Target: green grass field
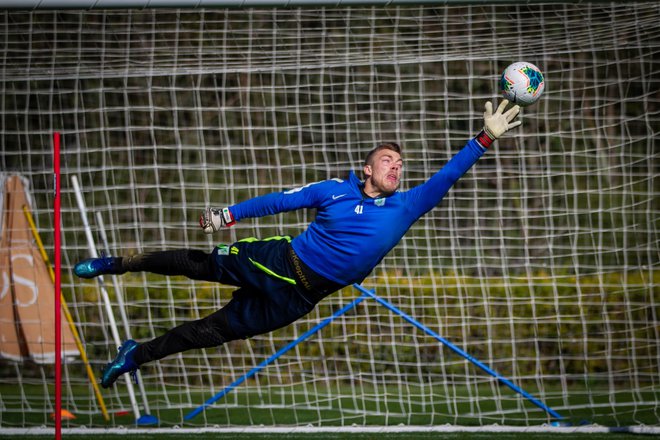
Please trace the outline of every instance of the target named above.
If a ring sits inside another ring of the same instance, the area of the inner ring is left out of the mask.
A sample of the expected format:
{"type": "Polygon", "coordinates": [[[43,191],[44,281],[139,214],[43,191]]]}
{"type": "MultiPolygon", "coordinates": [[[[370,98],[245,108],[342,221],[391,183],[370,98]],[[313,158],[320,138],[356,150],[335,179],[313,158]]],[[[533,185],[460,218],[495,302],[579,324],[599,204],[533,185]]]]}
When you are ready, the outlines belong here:
{"type": "MultiPolygon", "coordinates": [[[[464,426],[487,425],[538,426],[546,422],[543,411],[528,403],[521,405],[510,390],[499,390],[500,396],[493,396],[491,387],[479,387],[478,402],[468,398],[468,390],[464,391],[465,398],[455,401],[452,409],[445,404],[422,403],[401,399],[398,389],[391,387],[379,401],[358,398],[330,400],[323,409],[304,408],[300,396],[265,395],[238,389],[230,400],[212,407],[190,422],[183,422],[183,416],[209,397],[208,393],[198,392],[192,394],[193,404],[172,393],[168,409],[163,402],[154,398],[152,402],[152,414],[159,418],[161,428],[242,427],[277,426],[319,426],[319,411],[325,421],[322,427],[343,426],[441,426],[446,424],[464,426]]],[[[573,394],[565,399],[548,399],[545,403],[557,410],[574,426],[590,423],[612,428],[641,425],[657,426],[660,419],[660,392],[655,391],[633,394],[621,390],[613,393],[605,388],[598,390],[575,386],[573,394]]],[[[181,434],[172,428],[170,433],[149,434],[150,427],[138,427],[140,435],[131,429],[131,437],[142,439],[180,439],[195,436],[202,438],[261,439],[414,439],[441,438],[445,439],[484,438],[512,439],[585,438],[619,438],[635,435],[622,432],[602,433],[571,433],[564,429],[557,429],[557,433],[488,433],[478,434],[466,432],[362,433],[337,432],[269,434],[225,433],[181,434]]],[[[54,427],[49,413],[52,403],[45,394],[52,396],[52,391],[39,386],[24,384],[25,399],[22,404],[16,387],[0,386],[4,407],[1,415],[0,428],[54,427]]],[[[75,430],[81,426],[97,428],[135,428],[132,414],[122,414],[117,411],[130,409],[126,399],[107,398],[112,420],[107,424],[99,413],[85,410],[80,402],[88,402],[88,388],[64,390],[85,397],[77,400],[77,408],[67,407],[76,413],[77,419],[63,422],[63,428],[75,430]]],[[[97,440],[117,438],[117,434],[89,436],[69,433],[71,438],[93,438],[97,440]]],[[[21,438],[51,438],[53,436],[22,436],[21,438]]],[[[157,395],[156,390],[147,390],[150,395],[157,395]]]]}
{"type": "MultiPolygon", "coordinates": [[[[444,397],[440,388],[432,393],[439,402],[402,398],[401,391],[395,387],[376,393],[363,388],[364,396],[347,397],[350,390],[342,390],[343,398],[331,398],[332,392],[317,392],[328,399],[315,405],[307,403],[302,389],[292,394],[252,392],[242,389],[235,390],[227,400],[221,400],[191,421],[183,421],[184,416],[210,397],[209,393],[197,391],[185,396],[171,392],[167,405],[156,389],[147,389],[154,416],[159,419],[161,427],[181,426],[185,428],[274,425],[291,426],[319,425],[319,419],[323,419],[322,426],[397,426],[436,426],[445,424],[467,426],[495,424],[517,426],[539,425],[548,421],[545,412],[523,399],[519,399],[508,387],[498,390],[500,396],[494,395],[491,387],[483,386],[476,390],[455,390],[457,398],[449,403],[444,397]]],[[[660,418],[660,391],[647,391],[633,394],[624,390],[590,389],[575,385],[570,396],[547,398],[545,404],[556,410],[573,425],[590,424],[613,427],[640,425],[657,425],[660,418]]],[[[46,390],[40,386],[23,384],[23,399],[16,387],[5,385],[0,386],[3,408],[0,418],[0,427],[54,426],[51,418],[53,389],[46,390]]],[[[80,426],[100,428],[132,425],[133,419],[127,397],[122,395],[121,401],[114,395],[104,397],[112,420],[107,424],[98,410],[87,408],[93,398],[86,387],[74,388],[68,387],[64,393],[74,391],[78,397],[73,405],[65,396],[63,407],[76,413],[77,419],[64,422],[64,426],[74,428],[80,426]]],[[[538,395],[537,390],[527,390],[534,395],[538,395]]]]}
{"type": "MultiPolygon", "coordinates": [[[[608,439],[612,440],[640,438],[638,434],[622,433],[489,433],[424,433],[420,432],[400,434],[381,433],[375,434],[346,433],[282,434],[232,434],[220,433],[214,434],[206,433],[197,435],[187,434],[177,434],[174,430],[171,434],[145,435],[130,434],[131,440],[155,440],[159,439],[176,440],[182,440],[194,437],[207,439],[258,440],[351,440],[399,440],[404,439],[425,440],[429,439],[458,440],[468,439],[473,440],[492,440],[496,438],[500,440],[561,440],[565,439],[588,440],[608,439]]],[[[119,434],[97,435],[88,437],[83,435],[68,435],[62,437],[79,439],[92,438],[96,440],[114,440],[127,436],[119,434]]],[[[47,436],[21,436],[21,440],[41,440],[47,438],[52,438],[52,434],[47,436]]]]}

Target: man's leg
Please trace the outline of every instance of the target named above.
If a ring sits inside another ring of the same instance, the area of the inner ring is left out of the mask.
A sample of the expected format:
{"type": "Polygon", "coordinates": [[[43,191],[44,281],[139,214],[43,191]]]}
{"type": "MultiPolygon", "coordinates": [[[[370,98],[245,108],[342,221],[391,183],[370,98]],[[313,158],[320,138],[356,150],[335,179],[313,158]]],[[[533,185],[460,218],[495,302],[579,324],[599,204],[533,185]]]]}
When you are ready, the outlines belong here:
{"type": "Polygon", "coordinates": [[[145,343],[139,345],[135,351],[133,359],[138,366],[152,361],[161,359],[169,355],[193,349],[217,347],[227,342],[238,338],[229,326],[224,310],[221,309],[206,317],[198,320],[187,322],[168,331],[163,335],[145,343]]]}
{"type": "Polygon", "coordinates": [[[181,275],[195,280],[210,281],[217,281],[215,274],[215,261],[211,254],[199,250],[185,249],[144,253],[121,258],[121,266],[124,271],[129,272],[149,272],[157,274],[172,276],[181,275]]]}
{"type": "Polygon", "coordinates": [[[118,377],[125,373],[134,371],[145,363],[161,359],[169,355],[197,348],[208,348],[218,346],[233,340],[246,338],[276,330],[293,322],[308,313],[315,306],[300,296],[295,287],[281,280],[272,278],[262,273],[255,273],[257,277],[263,277],[263,291],[241,288],[234,291],[232,299],[220,310],[202,319],[185,323],[146,343],[138,344],[131,340],[124,343],[118,355],[103,371],[102,384],[106,388],[112,385],[118,377]]]}
{"type": "Polygon", "coordinates": [[[104,257],[85,260],[77,264],[74,269],[75,274],[82,278],[92,278],[106,274],[123,274],[127,272],[138,272],[142,271],[171,276],[180,275],[196,280],[211,281],[217,281],[215,274],[215,260],[212,255],[199,250],[181,249],[138,254],[130,257],[104,257]]]}
{"type": "Polygon", "coordinates": [[[101,383],[104,388],[112,386],[118,377],[126,373],[132,373],[145,363],[161,359],[169,355],[197,348],[209,348],[218,346],[238,338],[228,325],[225,311],[221,309],[206,317],[199,320],[187,322],[166,332],[165,334],[145,343],[139,344],[132,340],[125,341],[113,361],[107,364],[102,374],[101,383]]]}
{"type": "Polygon", "coordinates": [[[182,251],[168,251],[140,255],[122,262],[122,268],[131,271],[146,270],[157,273],[184,275],[198,279],[209,279],[227,284],[244,286],[234,291],[230,301],[223,308],[203,319],[183,324],[148,342],[133,345],[128,354],[121,352],[104,371],[102,383],[111,385],[120,375],[136,369],[142,364],[194,348],[205,348],[214,347],[235,339],[242,339],[269,332],[289,324],[308,313],[315,305],[301,295],[295,282],[293,270],[286,262],[287,242],[281,241],[242,242],[231,246],[219,246],[210,255],[202,253],[190,256],[182,251]]]}

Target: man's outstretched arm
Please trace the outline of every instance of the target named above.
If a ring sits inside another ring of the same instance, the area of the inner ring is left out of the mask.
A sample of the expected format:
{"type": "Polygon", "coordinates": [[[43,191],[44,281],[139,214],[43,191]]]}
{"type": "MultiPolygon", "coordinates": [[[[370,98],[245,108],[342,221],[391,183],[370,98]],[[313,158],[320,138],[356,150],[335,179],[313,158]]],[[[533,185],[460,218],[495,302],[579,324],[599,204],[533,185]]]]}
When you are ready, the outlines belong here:
{"type": "Polygon", "coordinates": [[[479,159],[493,142],[511,129],[521,125],[521,121],[514,121],[520,110],[520,106],[516,105],[506,110],[509,100],[503,100],[494,113],[491,102],[486,102],[484,116],[484,128],[476,137],[467,142],[464,148],[457,153],[434,175],[425,183],[410,190],[407,195],[411,207],[414,207],[416,214],[420,215],[432,209],[438,204],[451,188],[479,159]]]}
{"type": "Polygon", "coordinates": [[[200,218],[200,225],[206,234],[210,234],[222,229],[233,226],[238,221],[247,218],[261,217],[304,208],[317,208],[322,201],[325,194],[344,181],[340,179],[331,179],[323,181],[311,183],[305,186],[286,191],[271,193],[255,197],[225,208],[206,208],[200,218]]]}

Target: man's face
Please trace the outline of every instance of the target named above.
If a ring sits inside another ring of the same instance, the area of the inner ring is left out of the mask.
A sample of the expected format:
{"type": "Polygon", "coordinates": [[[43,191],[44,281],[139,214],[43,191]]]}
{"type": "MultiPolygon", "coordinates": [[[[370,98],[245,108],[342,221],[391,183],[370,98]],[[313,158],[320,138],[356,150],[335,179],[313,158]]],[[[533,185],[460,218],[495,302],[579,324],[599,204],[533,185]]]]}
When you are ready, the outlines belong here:
{"type": "Polygon", "coordinates": [[[372,158],[370,164],[365,165],[364,172],[366,177],[365,184],[365,192],[372,197],[376,195],[386,196],[390,195],[396,191],[400,184],[402,172],[403,162],[399,153],[388,149],[383,149],[376,152],[372,158]]]}

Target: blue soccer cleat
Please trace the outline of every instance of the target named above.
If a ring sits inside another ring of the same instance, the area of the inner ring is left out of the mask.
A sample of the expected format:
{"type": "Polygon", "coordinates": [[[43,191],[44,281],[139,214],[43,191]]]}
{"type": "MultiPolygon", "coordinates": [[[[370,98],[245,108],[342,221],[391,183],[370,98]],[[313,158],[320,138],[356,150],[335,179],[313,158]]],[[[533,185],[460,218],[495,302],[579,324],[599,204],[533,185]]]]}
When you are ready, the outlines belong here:
{"type": "Polygon", "coordinates": [[[74,273],[81,278],[94,278],[101,275],[108,274],[119,274],[115,267],[115,258],[111,257],[106,257],[102,255],[100,258],[93,258],[84,260],[76,264],[74,268],[74,273]]]}
{"type": "Polygon", "coordinates": [[[113,360],[113,361],[107,364],[102,373],[101,384],[103,388],[110,388],[118,378],[120,376],[128,372],[131,374],[135,382],[137,382],[136,372],[139,367],[133,360],[133,354],[138,345],[136,341],[130,339],[125,341],[119,349],[117,356],[113,360]]]}

